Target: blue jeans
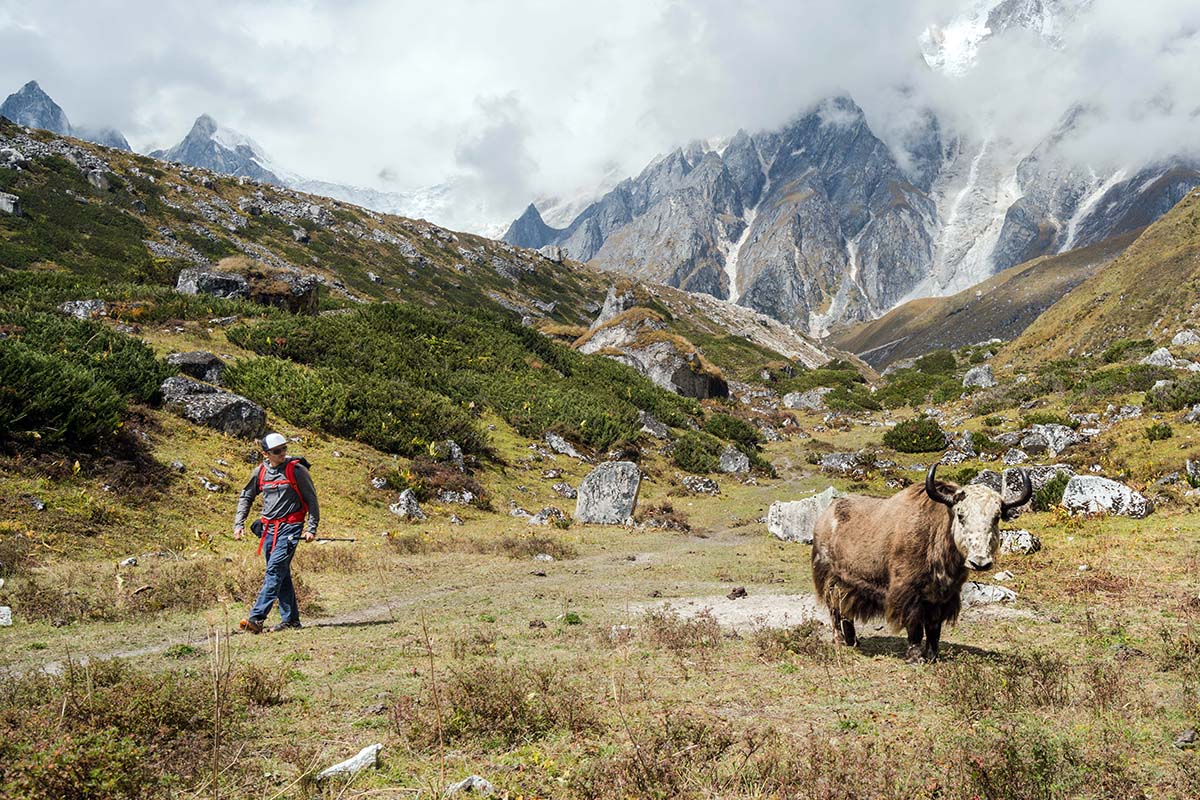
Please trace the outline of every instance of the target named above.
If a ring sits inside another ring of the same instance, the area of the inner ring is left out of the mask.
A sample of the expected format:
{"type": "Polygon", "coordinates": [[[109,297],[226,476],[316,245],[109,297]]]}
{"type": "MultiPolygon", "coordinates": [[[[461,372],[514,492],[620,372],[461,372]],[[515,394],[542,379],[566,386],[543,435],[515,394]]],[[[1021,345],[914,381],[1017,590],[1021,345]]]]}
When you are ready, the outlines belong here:
{"type": "Polygon", "coordinates": [[[268,533],[263,544],[263,552],[266,558],[266,571],[263,584],[249,618],[260,622],[265,621],[274,603],[278,601],[282,623],[288,624],[299,623],[299,614],[291,574],[291,561],[303,529],[303,523],[284,523],[279,525],[278,536],[274,536],[274,524],[268,526],[268,533]]]}

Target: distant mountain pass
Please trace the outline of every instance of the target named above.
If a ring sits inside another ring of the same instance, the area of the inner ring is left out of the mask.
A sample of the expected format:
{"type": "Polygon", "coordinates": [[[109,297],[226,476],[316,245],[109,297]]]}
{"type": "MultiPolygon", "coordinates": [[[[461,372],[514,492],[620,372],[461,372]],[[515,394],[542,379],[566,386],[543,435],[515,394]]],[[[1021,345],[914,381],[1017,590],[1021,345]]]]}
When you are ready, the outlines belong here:
{"type": "Polygon", "coordinates": [[[1015,339],[1047,309],[1119,256],[1144,230],[1138,229],[1090,246],[1059,255],[1038,258],[1005,270],[977,286],[952,296],[914,300],[897,307],[878,319],[833,333],[827,343],[856,354],[873,367],[880,369],[897,360],[919,356],[936,349],[960,347],[996,338],[1007,340],[1015,339]]]}

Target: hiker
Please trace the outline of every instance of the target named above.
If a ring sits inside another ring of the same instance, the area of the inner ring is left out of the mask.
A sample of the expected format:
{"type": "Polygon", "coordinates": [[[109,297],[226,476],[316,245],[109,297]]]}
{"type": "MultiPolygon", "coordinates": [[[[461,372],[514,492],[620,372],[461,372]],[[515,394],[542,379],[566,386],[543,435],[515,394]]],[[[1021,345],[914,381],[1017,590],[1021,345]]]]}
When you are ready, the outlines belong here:
{"type": "Polygon", "coordinates": [[[315,537],[319,520],[318,502],[306,459],[287,457],[287,440],[281,434],[271,432],[260,441],[264,460],[254,471],[240,494],[233,529],[234,539],[241,540],[244,534],[244,525],[254,498],[263,494],[263,511],[261,521],[250,526],[259,536],[259,552],[266,555],[266,571],[262,587],[248,618],[240,621],[240,629],[255,634],[261,633],[273,604],[278,600],[281,622],[270,629],[276,632],[301,626],[291,575],[291,561],[300,537],[309,542],[315,537]]]}

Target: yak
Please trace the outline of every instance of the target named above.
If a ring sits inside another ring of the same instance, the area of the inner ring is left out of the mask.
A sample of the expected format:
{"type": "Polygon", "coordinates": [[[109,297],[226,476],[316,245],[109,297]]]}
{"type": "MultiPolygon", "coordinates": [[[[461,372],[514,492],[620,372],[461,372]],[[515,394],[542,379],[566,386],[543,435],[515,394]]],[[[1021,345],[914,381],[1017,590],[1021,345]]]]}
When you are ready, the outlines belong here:
{"type": "Polygon", "coordinates": [[[935,479],[936,463],[930,466],[923,485],[914,484],[887,498],[851,495],[835,500],[818,519],[814,531],[811,567],[818,600],[828,608],[836,640],[852,647],[857,643],[854,622],[882,617],[891,625],[908,633],[908,662],[936,661],[942,625],[956,620],[960,609],[960,594],[969,569],[983,571],[991,568],[999,542],[998,521],[1028,501],[1033,490],[1027,473],[1022,469],[1020,497],[1007,503],[998,492],[984,485],[960,486],[935,479]]]}

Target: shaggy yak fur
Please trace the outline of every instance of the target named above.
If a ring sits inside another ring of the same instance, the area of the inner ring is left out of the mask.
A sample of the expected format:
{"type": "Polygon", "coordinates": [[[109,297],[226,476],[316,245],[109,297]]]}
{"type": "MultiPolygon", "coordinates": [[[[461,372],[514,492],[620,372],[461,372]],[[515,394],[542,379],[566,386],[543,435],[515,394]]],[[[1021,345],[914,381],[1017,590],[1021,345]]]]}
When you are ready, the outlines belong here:
{"type": "MultiPolygon", "coordinates": [[[[960,593],[970,568],[954,537],[955,503],[966,499],[967,492],[953,484],[934,480],[934,465],[925,484],[911,485],[888,499],[852,495],[835,500],[815,524],[812,563],[817,598],[828,608],[836,637],[852,647],[856,642],[854,622],[883,617],[890,625],[907,631],[909,644],[907,656],[910,661],[936,660],[942,624],[956,621],[961,606],[960,593]]],[[[1029,500],[1027,490],[1018,502],[1004,504],[998,494],[983,487],[968,487],[970,496],[983,501],[981,510],[992,509],[983,525],[990,529],[991,542],[988,567],[997,541],[996,518],[1029,500]]]]}

